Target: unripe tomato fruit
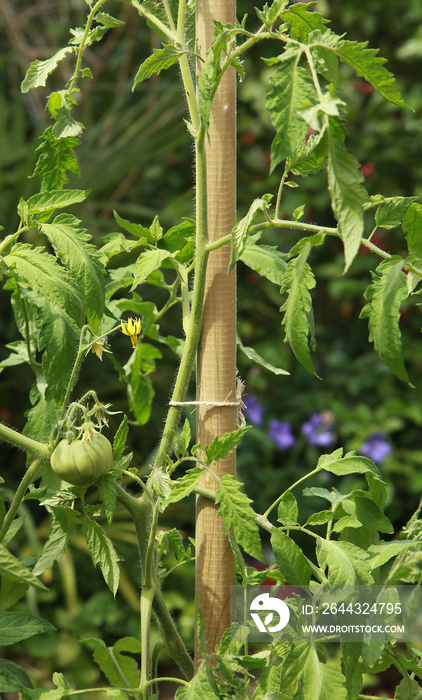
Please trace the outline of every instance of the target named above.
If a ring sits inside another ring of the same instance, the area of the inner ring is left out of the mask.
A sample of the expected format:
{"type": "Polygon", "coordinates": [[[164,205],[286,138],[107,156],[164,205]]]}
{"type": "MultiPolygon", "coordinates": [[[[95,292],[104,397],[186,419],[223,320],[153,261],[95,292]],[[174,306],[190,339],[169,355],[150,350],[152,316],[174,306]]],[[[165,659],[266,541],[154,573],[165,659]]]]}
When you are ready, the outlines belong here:
{"type": "Polygon", "coordinates": [[[70,443],[65,438],[58,444],[51,456],[51,465],[53,470],[58,476],[72,485],[81,486],[88,486],[92,484],[111,469],[113,462],[113,454],[111,445],[108,439],[100,433],[93,433],[91,438],[86,440],[76,440],[70,443]]]}

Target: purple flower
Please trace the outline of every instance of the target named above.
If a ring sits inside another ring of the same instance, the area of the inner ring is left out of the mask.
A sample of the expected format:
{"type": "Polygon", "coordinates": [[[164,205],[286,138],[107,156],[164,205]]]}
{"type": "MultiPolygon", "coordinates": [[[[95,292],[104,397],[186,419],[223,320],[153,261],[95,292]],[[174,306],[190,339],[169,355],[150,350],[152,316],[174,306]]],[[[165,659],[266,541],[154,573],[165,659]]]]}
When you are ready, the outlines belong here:
{"type": "Polygon", "coordinates": [[[277,446],[281,450],[286,450],[295,445],[296,439],[292,433],[292,427],[290,423],[277,420],[278,419],[271,419],[269,425],[268,436],[277,446]]]}
{"type": "Polygon", "coordinates": [[[247,417],[250,423],[258,427],[262,426],[263,422],[264,408],[259,402],[255,395],[250,395],[243,400],[244,406],[247,412],[247,417]]]}
{"type": "Polygon", "coordinates": [[[307,422],[302,425],[301,431],[307,438],[309,445],[314,446],[319,446],[323,447],[327,446],[333,442],[335,436],[332,430],[333,416],[329,411],[325,411],[319,414],[317,413],[312,413],[307,422]]]}
{"type": "Polygon", "coordinates": [[[388,455],[392,453],[393,449],[391,445],[387,442],[385,433],[380,432],[371,434],[363,444],[360,449],[360,454],[369,458],[377,464],[381,464],[388,455]]]}

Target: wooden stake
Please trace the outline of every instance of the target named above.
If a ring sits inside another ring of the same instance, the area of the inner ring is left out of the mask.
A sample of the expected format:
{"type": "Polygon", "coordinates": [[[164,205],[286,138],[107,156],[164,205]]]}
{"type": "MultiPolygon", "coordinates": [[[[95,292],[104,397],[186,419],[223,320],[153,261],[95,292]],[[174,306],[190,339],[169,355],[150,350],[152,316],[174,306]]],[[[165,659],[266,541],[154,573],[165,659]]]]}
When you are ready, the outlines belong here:
{"type": "MultiPolygon", "coordinates": [[[[209,402],[236,401],[236,284],[235,271],[227,274],[230,252],[228,245],[211,252],[208,263],[202,332],[197,361],[197,400],[209,402]]],[[[205,497],[198,497],[196,521],[196,609],[200,608],[204,619],[208,653],[212,652],[230,621],[230,587],[235,581],[235,566],[233,554],[224,531],[222,519],[217,514],[218,506],[205,497]]],[[[234,69],[229,69],[222,80],[212,104],[206,152],[207,168],[209,242],[231,233],[236,220],[236,79],[234,69]]],[[[236,5],[235,0],[196,0],[196,31],[202,57],[204,57],[214,35],[214,19],[223,23],[235,21],[236,5]]],[[[199,406],[197,412],[197,441],[206,446],[216,437],[237,429],[237,406],[221,407],[199,406]]],[[[235,456],[233,452],[228,458],[211,466],[218,475],[235,474],[235,456]]],[[[215,478],[207,473],[201,485],[216,491],[217,486],[215,478]]],[[[200,657],[196,647],[196,661],[200,657]]]]}

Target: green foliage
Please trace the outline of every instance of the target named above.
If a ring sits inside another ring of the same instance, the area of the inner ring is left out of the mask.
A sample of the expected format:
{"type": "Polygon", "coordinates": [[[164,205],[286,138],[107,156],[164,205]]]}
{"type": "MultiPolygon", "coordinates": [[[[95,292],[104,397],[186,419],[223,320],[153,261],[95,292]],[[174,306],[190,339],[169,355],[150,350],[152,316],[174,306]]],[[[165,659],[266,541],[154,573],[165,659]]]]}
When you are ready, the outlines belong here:
{"type": "Polygon", "coordinates": [[[242,485],[234,479],[232,475],[225,474],[220,481],[216,493],[216,503],[220,504],[219,513],[222,517],[226,533],[228,534],[232,527],[237,542],[252,556],[261,561],[264,561],[258,527],[255,514],[250,505],[252,501],[240,490],[242,485]]]}
{"type": "Polygon", "coordinates": [[[32,63],[31,64],[21,85],[21,91],[25,93],[32,89],[42,86],[45,86],[47,78],[55,69],[60,61],[61,61],[70,53],[74,50],[72,47],[68,46],[61,49],[49,59],[42,61],[37,60],[32,63]]]}
{"type": "Polygon", "coordinates": [[[345,270],[348,269],[359,249],[363,232],[363,206],[368,198],[366,191],[362,185],[363,177],[359,170],[358,165],[353,158],[336,139],[328,135],[328,161],[327,165],[328,183],[334,215],[337,219],[345,251],[345,270]]]}
{"type": "Polygon", "coordinates": [[[312,103],[316,99],[315,89],[311,77],[306,69],[298,65],[300,52],[288,59],[283,58],[282,62],[271,79],[274,86],[267,96],[267,107],[270,111],[273,124],[277,132],[271,148],[271,169],[273,170],[281,161],[295,153],[296,149],[304,142],[308,129],[305,120],[297,112],[312,103]]]}
{"type": "Polygon", "coordinates": [[[119,558],[111,542],[107,536],[103,528],[95,521],[85,518],[82,524],[82,530],[86,538],[94,565],[99,565],[107,585],[115,596],[117,591],[119,580],[119,569],[118,564],[119,558]]]}
{"type": "Polygon", "coordinates": [[[250,426],[245,426],[224,435],[220,438],[216,437],[209,446],[205,447],[205,461],[208,466],[214,461],[218,461],[223,459],[233,452],[245,434],[250,428],[250,426]]]}
{"type": "Polygon", "coordinates": [[[400,310],[401,305],[408,295],[405,275],[403,271],[403,259],[397,255],[381,262],[373,275],[373,283],[368,289],[365,295],[368,302],[362,311],[361,317],[369,319],[370,338],[381,358],[390,369],[403,381],[409,381],[406,369],[402,359],[401,336],[399,328],[400,310]]]}
{"type": "Polygon", "coordinates": [[[38,634],[41,634],[55,628],[48,621],[26,613],[7,611],[9,612],[0,612],[0,621],[1,627],[0,640],[1,646],[6,646],[28,638],[38,634]]]}
{"type": "Polygon", "coordinates": [[[132,637],[126,637],[118,640],[112,647],[107,647],[101,639],[83,639],[84,643],[94,647],[93,658],[107,678],[111,685],[118,688],[125,687],[133,688],[139,686],[139,671],[135,659],[127,655],[127,653],[138,654],[141,650],[139,641],[132,637]]]}
{"type": "Polygon", "coordinates": [[[264,195],[263,199],[256,199],[251,205],[247,215],[236,224],[231,233],[231,255],[229,267],[229,270],[232,269],[233,265],[239,260],[244,252],[247,241],[249,230],[259,211],[265,211],[268,207],[271,199],[271,195],[264,195]]]}
{"type": "Polygon", "coordinates": [[[88,242],[91,238],[84,229],[79,228],[80,221],[71,215],[61,214],[50,224],[41,224],[41,232],[48,238],[60,259],[67,268],[75,281],[82,297],[87,318],[93,331],[97,331],[100,324],[104,309],[104,283],[103,279],[104,271],[100,264],[98,252],[94,246],[88,242]]]}
{"type": "Polygon", "coordinates": [[[68,507],[51,507],[51,520],[50,533],[42,552],[33,570],[34,575],[42,574],[45,570],[52,567],[54,562],[60,560],[65,553],[68,543],[75,533],[79,522],[79,513],[72,508],[68,507]]]}
{"type": "MultiPolygon", "coordinates": [[[[307,261],[312,245],[306,244],[299,255],[290,261],[284,277],[281,292],[288,295],[286,300],[281,310],[284,311],[283,324],[286,330],[285,341],[289,343],[297,359],[308,371],[315,373],[313,368],[308,340],[308,336],[313,331],[312,299],[309,290],[314,288],[316,283],[313,273],[307,261]]],[[[311,334],[311,346],[315,345],[311,334]]]]}
{"type": "Polygon", "coordinates": [[[160,49],[155,49],[153,55],[148,58],[140,67],[134,79],[134,88],[141,82],[149,78],[154,74],[157,74],[175,64],[179,59],[180,53],[175,46],[167,45],[160,49]]]}

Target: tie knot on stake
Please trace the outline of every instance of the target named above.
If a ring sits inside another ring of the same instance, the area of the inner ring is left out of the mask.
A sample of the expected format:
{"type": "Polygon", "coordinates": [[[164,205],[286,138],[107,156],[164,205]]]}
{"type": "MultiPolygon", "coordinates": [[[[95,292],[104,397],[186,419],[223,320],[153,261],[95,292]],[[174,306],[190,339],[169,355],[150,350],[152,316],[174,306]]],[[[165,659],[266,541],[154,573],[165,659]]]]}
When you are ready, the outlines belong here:
{"type": "Polygon", "coordinates": [[[170,401],[168,406],[202,406],[217,407],[236,406],[238,407],[237,418],[238,427],[244,427],[246,423],[242,410],[245,407],[241,397],[244,389],[244,384],[240,378],[238,378],[236,384],[236,401],[230,401],[229,399],[232,392],[229,393],[225,401],[186,401],[182,402],[176,401],[170,401]]]}

